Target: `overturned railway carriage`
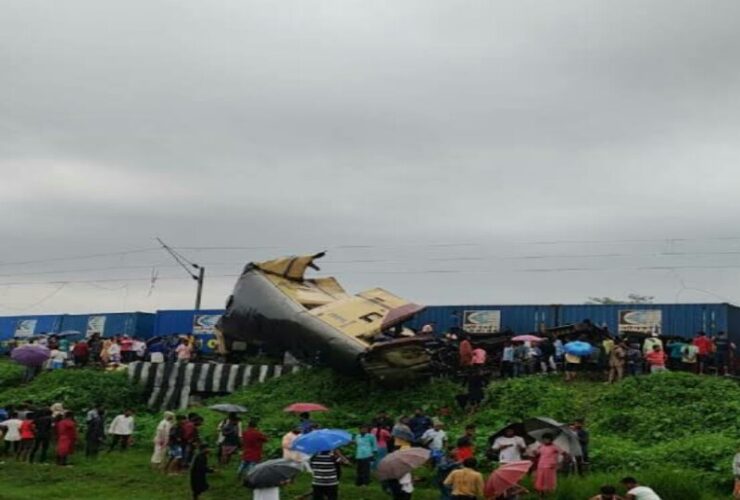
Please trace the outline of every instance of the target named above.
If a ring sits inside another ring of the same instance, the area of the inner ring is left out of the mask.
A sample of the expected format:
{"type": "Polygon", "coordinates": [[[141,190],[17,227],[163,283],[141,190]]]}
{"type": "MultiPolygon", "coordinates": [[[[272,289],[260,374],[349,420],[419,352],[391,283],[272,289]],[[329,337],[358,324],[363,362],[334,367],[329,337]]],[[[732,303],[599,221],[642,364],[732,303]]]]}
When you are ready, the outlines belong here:
{"type": "Polygon", "coordinates": [[[305,278],[307,269],[319,270],[314,261],[325,254],[308,256],[281,258],[265,262],[248,264],[238,280],[217,329],[223,354],[237,354],[256,344],[275,354],[286,352],[307,363],[325,365],[348,374],[368,373],[375,378],[391,383],[404,381],[428,375],[430,360],[422,338],[405,336],[400,324],[424,308],[378,288],[350,296],[333,277],[305,278]]]}

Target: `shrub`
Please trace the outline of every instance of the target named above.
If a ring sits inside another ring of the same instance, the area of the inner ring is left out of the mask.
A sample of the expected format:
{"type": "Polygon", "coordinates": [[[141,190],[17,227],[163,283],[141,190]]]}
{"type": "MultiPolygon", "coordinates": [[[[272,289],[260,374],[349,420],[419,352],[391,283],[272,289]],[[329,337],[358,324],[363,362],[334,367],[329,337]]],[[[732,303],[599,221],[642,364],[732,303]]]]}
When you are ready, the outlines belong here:
{"type": "Polygon", "coordinates": [[[16,405],[28,400],[32,401],[36,404],[48,405],[59,402],[67,408],[80,411],[92,407],[96,402],[100,402],[112,410],[128,406],[135,408],[143,408],[144,399],[141,387],[129,384],[126,373],[113,373],[84,369],[79,370],[71,369],[46,372],[41,374],[28,384],[17,386],[0,391],[0,405],[16,405]]]}

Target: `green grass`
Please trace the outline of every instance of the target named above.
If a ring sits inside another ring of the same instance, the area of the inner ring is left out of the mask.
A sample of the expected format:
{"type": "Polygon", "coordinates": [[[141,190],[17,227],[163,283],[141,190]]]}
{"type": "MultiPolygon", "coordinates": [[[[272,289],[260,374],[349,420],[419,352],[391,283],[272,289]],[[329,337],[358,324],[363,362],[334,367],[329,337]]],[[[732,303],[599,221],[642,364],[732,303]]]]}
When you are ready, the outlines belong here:
{"type": "MultiPolygon", "coordinates": [[[[407,389],[387,390],[369,382],[347,378],[320,369],[276,379],[209,402],[226,401],[247,405],[251,416],[259,416],[262,428],[271,438],[267,454],[279,454],[279,438],[295,421],[281,409],[294,401],[313,401],[327,404],[333,411],[314,415],[323,426],[355,429],[382,408],[397,416],[421,407],[432,414],[443,414],[450,436],[458,436],[467,422],[478,424],[478,448],[482,450],[488,435],[509,422],[530,416],[550,416],[565,421],[585,415],[592,434],[592,473],[584,478],[561,477],[558,492],[551,497],[559,500],[589,498],[605,483],[614,484],[623,476],[632,475],[653,486],[667,500],[703,500],[729,498],[732,487],[731,462],[740,438],[740,388],[734,381],[683,374],[657,375],[628,380],[614,386],[584,381],[566,385],[559,378],[534,376],[490,385],[487,404],[471,417],[454,408],[453,397],[462,389],[448,380],[436,380],[407,389]]],[[[53,466],[19,464],[9,460],[0,466],[0,499],[46,498],[51,499],[180,499],[188,496],[188,481],[186,476],[168,476],[149,470],[150,439],[160,416],[142,411],[137,416],[136,444],[128,453],[101,454],[98,460],[87,460],[79,453],[73,457],[74,467],[64,469],[53,466]]],[[[138,389],[130,387],[121,375],[84,370],[45,374],[27,386],[17,387],[17,370],[0,361],[0,406],[29,399],[46,404],[60,399],[76,411],[86,410],[93,401],[104,400],[112,414],[126,406],[141,407],[142,395],[138,389]]],[[[236,482],[234,465],[211,476],[212,489],[204,498],[249,498],[250,494],[236,482]]],[[[354,470],[346,467],[340,497],[356,500],[387,498],[377,484],[361,489],[352,485],[354,470]]],[[[438,499],[429,471],[421,469],[415,499],[438,499]]],[[[222,416],[203,408],[196,410],[207,419],[202,434],[213,443],[216,424],[222,416]]],[[[297,483],[286,488],[284,499],[310,491],[310,477],[301,477],[297,483]]],[[[484,462],[482,469],[486,474],[493,466],[484,462]]]]}

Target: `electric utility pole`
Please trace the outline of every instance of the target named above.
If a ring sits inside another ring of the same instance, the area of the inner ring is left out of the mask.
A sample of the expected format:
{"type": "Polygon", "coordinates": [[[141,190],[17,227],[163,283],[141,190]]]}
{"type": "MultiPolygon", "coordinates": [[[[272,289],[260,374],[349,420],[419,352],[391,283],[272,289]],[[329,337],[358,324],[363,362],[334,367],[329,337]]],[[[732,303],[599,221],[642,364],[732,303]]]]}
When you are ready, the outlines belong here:
{"type": "Polygon", "coordinates": [[[160,244],[164,250],[168,252],[172,257],[188,274],[193,280],[197,281],[197,287],[195,307],[196,311],[200,311],[205,274],[205,269],[204,267],[194,263],[166,244],[158,237],[156,239],[160,244]],[[190,268],[196,269],[197,273],[193,272],[190,268]]]}

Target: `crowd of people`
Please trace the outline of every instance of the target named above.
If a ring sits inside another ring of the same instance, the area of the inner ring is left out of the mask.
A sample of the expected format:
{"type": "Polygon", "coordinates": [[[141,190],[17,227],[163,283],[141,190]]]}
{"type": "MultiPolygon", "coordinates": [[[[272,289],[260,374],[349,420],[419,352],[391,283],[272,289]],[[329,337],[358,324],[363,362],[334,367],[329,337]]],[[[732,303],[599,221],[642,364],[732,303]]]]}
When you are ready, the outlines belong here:
{"type": "Polygon", "coordinates": [[[540,337],[530,336],[531,340],[517,341],[516,337],[505,342],[498,358],[487,362],[487,354],[481,345],[474,345],[470,336],[463,336],[459,343],[459,366],[469,374],[476,368],[495,368],[501,377],[508,378],[539,373],[553,373],[564,372],[566,381],[574,380],[579,372],[603,372],[607,381],[612,383],[622,379],[626,375],[634,376],[646,373],[658,373],[666,371],[683,371],[700,374],[734,375],[735,353],[736,346],[729,339],[725,332],[720,332],[713,338],[699,331],[693,339],[665,338],[656,333],[643,337],[612,336],[607,333],[599,336],[597,340],[581,335],[568,336],[564,338],[544,335],[540,337]],[[591,348],[590,353],[585,355],[568,352],[567,346],[569,342],[588,343],[591,348]]]}
{"type": "MultiPolygon", "coordinates": [[[[260,430],[257,419],[249,419],[245,426],[237,413],[229,414],[219,422],[216,429],[203,430],[204,420],[197,412],[186,415],[165,412],[155,431],[150,462],[154,471],[171,475],[189,473],[193,499],[197,498],[209,489],[207,476],[215,470],[208,465],[211,452],[208,442],[215,432],[216,461],[244,482],[252,469],[266,459],[266,447],[270,440],[280,444],[283,459],[294,461],[312,476],[312,490],[303,497],[319,500],[340,498],[340,483],[343,467],[355,464],[355,485],[363,487],[373,483],[373,471],[391,452],[413,448],[429,449],[428,467],[433,469],[433,480],[442,500],[469,500],[480,499],[515,500],[528,491],[517,483],[494,497],[485,496],[481,463],[492,461],[502,465],[523,460],[531,460],[534,491],[543,498],[557,489],[558,470],[567,470],[574,458],[554,443],[554,435],[546,433],[537,441],[527,442],[514,425],[491,437],[483,450],[476,448],[476,426],[468,425],[461,436],[454,439],[449,436],[440,417],[431,417],[419,408],[411,415],[393,419],[385,412],[380,412],[366,425],[362,425],[353,436],[351,453],[344,453],[341,448],[307,455],[295,450],[293,444],[302,436],[321,429],[308,413],[301,414],[294,427],[282,436],[270,436],[260,430]]],[[[125,451],[131,446],[136,427],[134,411],[125,410],[110,420],[102,404],[90,409],[79,423],[74,413],[57,403],[48,408],[38,408],[27,402],[0,415],[0,431],[4,443],[2,454],[4,460],[12,459],[33,464],[47,462],[51,457],[60,467],[71,466],[70,458],[77,448],[84,448],[85,457],[95,459],[103,449],[108,452],[125,451]]],[[[395,500],[412,499],[417,478],[409,473],[397,479],[382,481],[380,486],[395,500]]],[[[628,492],[625,498],[632,500],[660,500],[655,492],[631,478],[624,479],[628,492]]],[[[581,419],[571,424],[583,450],[582,460],[588,460],[588,433],[581,419]]],[[[254,500],[279,500],[280,486],[253,489],[254,500]]],[[[607,485],[593,498],[602,500],[619,499],[613,485],[607,485]]]]}
{"type": "MultiPolygon", "coordinates": [[[[148,361],[159,363],[168,361],[187,362],[194,361],[198,354],[197,341],[193,335],[166,337],[160,337],[146,341],[142,339],[125,335],[109,337],[102,337],[96,333],[86,338],[74,340],[65,335],[57,335],[39,336],[30,340],[30,344],[43,345],[49,349],[49,358],[42,367],[31,367],[33,377],[40,369],[53,370],[73,367],[82,368],[93,366],[114,370],[136,361],[148,361]]],[[[9,353],[17,342],[15,340],[10,347],[9,353]]]]}
{"type": "Polygon", "coordinates": [[[2,455],[5,459],[14,458],[18,461],[32,463],[38,462],[45,463],[49,459],[50,449],[57,464],[61,466],[69,466],[69,458],[73,454],[79,443],[84,443],[85,456],[96,457],[109,441],[108,452],[118,448],[125,451],[131,444],[135,430],[133,410],[128,409],[114,418],[106,426],[106,412],[100,404],[86,412],[84,431],[81,435],[75,413],[65,409],[62,404],[57,403],[48,408],[35,407],[30,401],[15,408],[0,409],[0,436],[3,442],[2,455]]]}

